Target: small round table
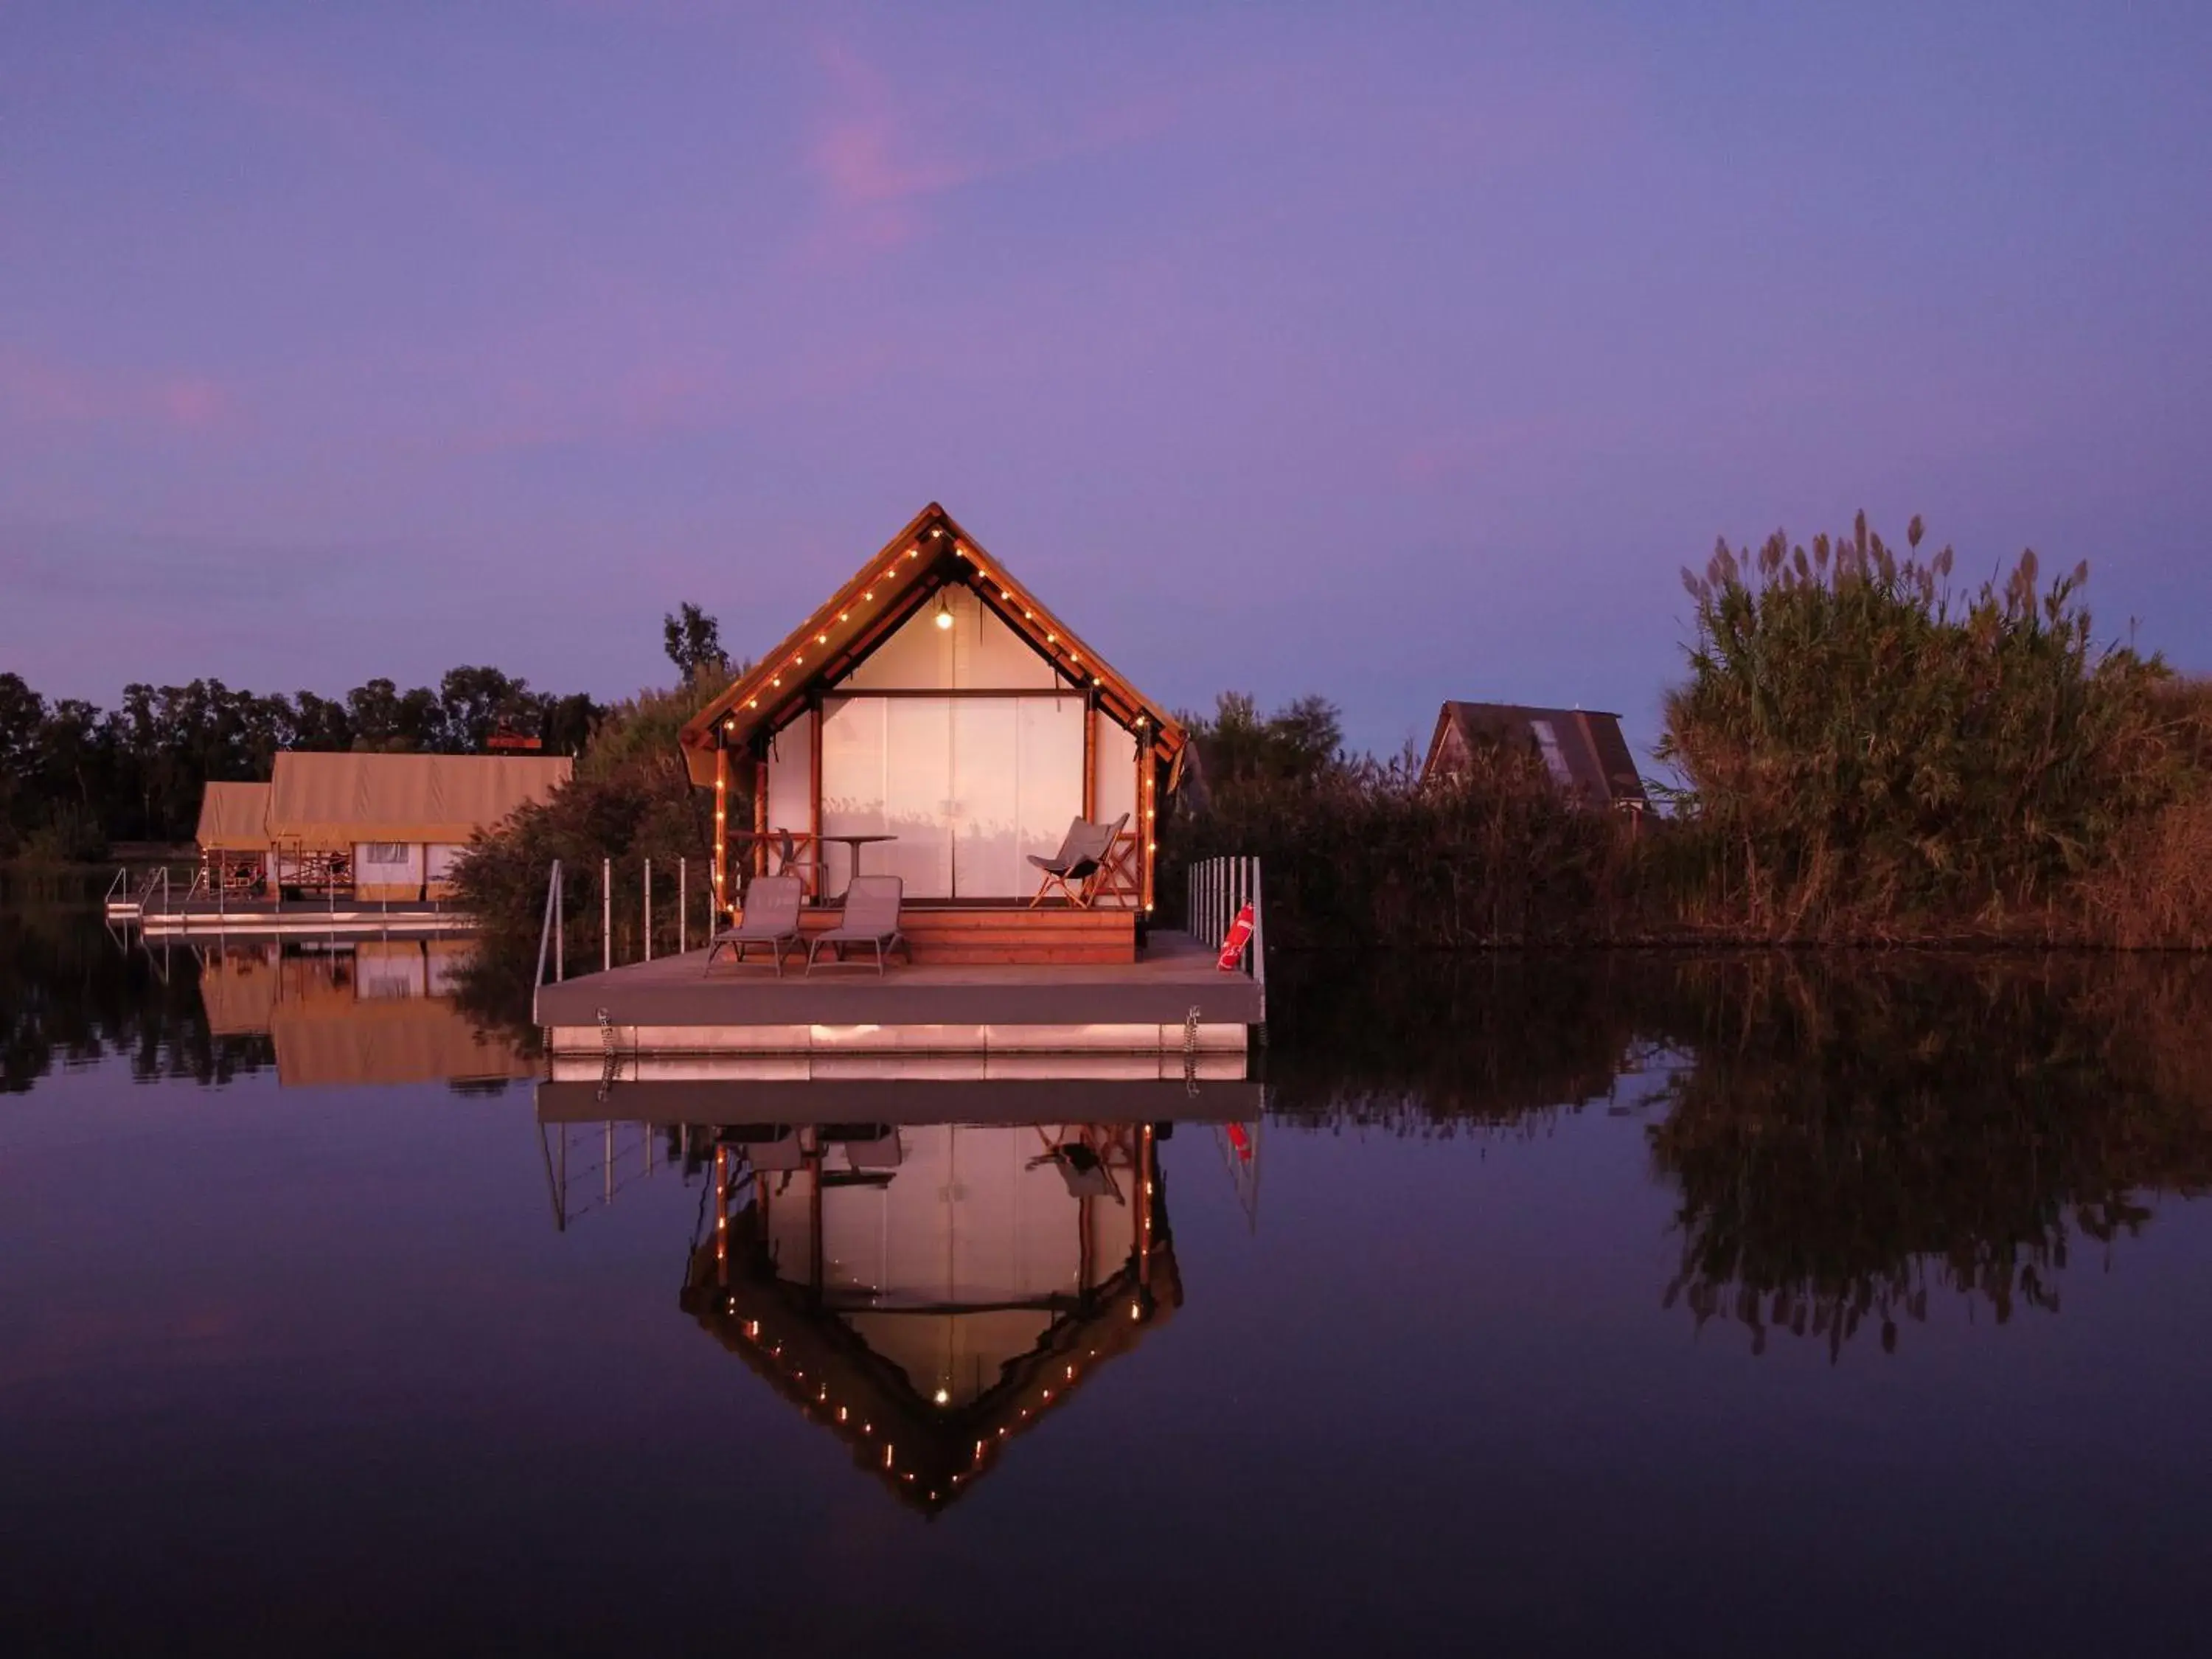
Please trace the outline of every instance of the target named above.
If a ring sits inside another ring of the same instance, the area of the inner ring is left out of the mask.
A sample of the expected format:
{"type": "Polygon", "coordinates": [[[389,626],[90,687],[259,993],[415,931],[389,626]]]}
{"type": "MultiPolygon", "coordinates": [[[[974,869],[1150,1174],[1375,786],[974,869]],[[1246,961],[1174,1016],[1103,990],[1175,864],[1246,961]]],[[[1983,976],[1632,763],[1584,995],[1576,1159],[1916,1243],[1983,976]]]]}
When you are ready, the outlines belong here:
{"type": "Polygon", "coordinates": [[[836,843],[846,845],[851,849],[851,869],[848,872],[848,889],[852,877],[860,873],[861,849],[867,845],[895,842],[899,837],[890,834],[824,834],[818,835],[817,839],[823,844],[836,843]]]}

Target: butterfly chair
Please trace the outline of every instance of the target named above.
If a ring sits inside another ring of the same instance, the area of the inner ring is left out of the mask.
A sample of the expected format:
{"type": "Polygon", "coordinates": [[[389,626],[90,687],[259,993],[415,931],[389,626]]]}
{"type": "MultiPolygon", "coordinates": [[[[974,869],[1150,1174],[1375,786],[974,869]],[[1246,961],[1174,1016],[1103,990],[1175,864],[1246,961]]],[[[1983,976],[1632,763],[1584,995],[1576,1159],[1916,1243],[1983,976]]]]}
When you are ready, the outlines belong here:
{"type": "Polygon", "coordinates": [[[837,963],[843,963],[847,946],[866,945],[873,948],[877,972],[882,975],[888,951],[903,948],[911,966],[913,951],[900,929],[902,879],[894,875],[855,875],[848,881],[837,924],[814,937],[808,951],[808,971],[810,975],[824,947],[830,948],[837,963]]]}
{"type": "Polygon", "coordinates": [[[1029,908],[1037,908],[1055,889],[1073,907],[1089,908],[1094,896],[1093,889],[1115,839],[1129,817],[1126,813],[1109,824],[1097,823],[1079,818],[1073,819],[1059,851],[1049,859],[1030,854],[1027,861],[1044,873],[1029,908]]]}
{"type": "Polygon", "coordinates": [[[705,965],[710,970],[716,953],[726,946],[733,947],[741,963],[748,945],[764,943],[771,947],[777,976],[781,977],[784,951],[805,948],[799,920],[805,890],[803,880],[796,875],[756,876],[747,888],[740,921],[712,936],[705,965]]]}

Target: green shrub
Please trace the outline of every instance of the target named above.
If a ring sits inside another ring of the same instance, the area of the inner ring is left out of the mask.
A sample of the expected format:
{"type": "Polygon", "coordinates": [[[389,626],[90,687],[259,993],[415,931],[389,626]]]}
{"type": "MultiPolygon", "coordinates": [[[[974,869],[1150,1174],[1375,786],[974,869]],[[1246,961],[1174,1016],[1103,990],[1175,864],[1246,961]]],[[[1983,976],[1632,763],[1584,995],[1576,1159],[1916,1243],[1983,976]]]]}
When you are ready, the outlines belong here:
{"type": "Polygon", "coordinates": [[[2096,644],[2079,596],[2086,565],[2041,588],[2034,555],[1963,599],[1949,587],[1953,553],[1899,557],[1859,517],[1850,538],[1792,548],[1778,533],[1755,554],[1719,547],[1703,577],[1683,573],[1696,608],[1689,680],[1668,695],[1661,754],[1688,782],[1680,806],[1705,866],[1684,898],[1689,918],[1774,939],[1904,933],[1966,922],[1998,929],[2026,921],[2049,936],[2078,927],[2076,884],[2106,866],[2127,834],[2186,793],[2190,757],[2159,695],[2170,673],[2157,659],[2096,644]]]}

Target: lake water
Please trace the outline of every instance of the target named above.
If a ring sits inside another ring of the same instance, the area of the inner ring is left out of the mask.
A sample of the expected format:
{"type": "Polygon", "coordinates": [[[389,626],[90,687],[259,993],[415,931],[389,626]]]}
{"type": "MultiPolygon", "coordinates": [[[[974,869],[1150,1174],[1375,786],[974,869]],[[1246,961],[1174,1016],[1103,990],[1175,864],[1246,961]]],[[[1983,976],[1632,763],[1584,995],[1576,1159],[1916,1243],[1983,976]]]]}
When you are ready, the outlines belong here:
{"type": "Polygon", "coordinates": [[[852,1085],[815,1103],[729,1084],[539,1086],[533,1062],[457,1006],[440,951],[153,953],[115,941],[83,910],[18,905],[0,923],[0,1620],[9,1652],[714,1651],[733,1653],[2184,1653],[2212,1650],[2202,1573],[2212,1528],[2212,964],[1584,959],[1284,981],[1262,1081],[852,1085]]]}

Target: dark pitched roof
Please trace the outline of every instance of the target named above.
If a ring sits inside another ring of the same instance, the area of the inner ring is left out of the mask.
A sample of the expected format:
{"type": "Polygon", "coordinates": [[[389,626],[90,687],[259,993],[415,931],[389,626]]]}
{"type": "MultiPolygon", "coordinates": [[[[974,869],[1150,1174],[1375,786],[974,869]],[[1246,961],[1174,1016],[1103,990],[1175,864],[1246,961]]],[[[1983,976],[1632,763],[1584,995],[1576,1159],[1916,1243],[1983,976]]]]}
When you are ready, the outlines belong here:
{"type": "Polygon", "coordinates": [[[1437,775],[1446,757],[1446,736],[1454,732],[1469,747],[1479,742],[1521,745],[1544,753],[1543,732],[1548,729],[1571,785],[1591,800],[1614,805],[1639,807],[1648,805],[1635,759],[1621,731],[1618,715],[1607,712],[1462,702],[1443,702],[1424,766],[1424,778],[1437,775]]]}

